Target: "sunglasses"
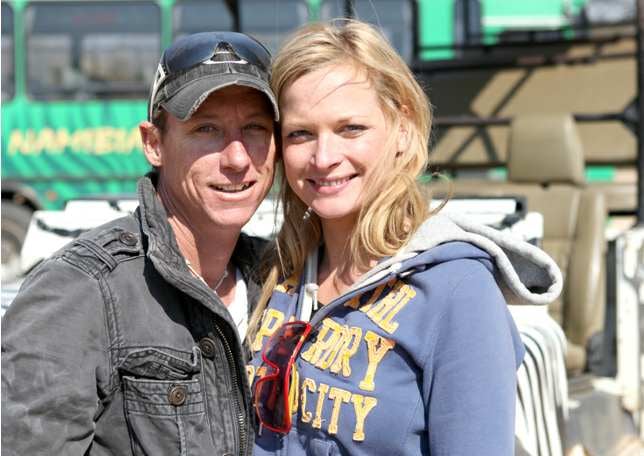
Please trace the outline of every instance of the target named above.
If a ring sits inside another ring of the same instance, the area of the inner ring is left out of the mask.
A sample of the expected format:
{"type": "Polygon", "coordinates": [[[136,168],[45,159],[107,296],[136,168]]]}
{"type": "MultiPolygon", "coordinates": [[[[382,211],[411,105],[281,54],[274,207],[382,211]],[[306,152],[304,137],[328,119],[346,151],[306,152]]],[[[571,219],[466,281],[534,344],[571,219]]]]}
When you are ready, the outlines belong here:
{"type": "Polygon", "coordinates": [[[269,339],[262,352],[262,358],[265,364],[272,368],[271,372],[261,377],[255,385],[255,402],[256,412],[261,425],[275,432],[282,433],[288,433],[291,427],[290,392],[290,380],[292,367],[307,337],[311,331],[311,324],[301,321],[294,321],[282,325],[269,339]]]}
{"type": "Polygon", "coordinates": [[[150,98],[148,114],[150,121],[153,117],[154,111],[159,103],[155,100],[159,91],[162,87],[187,71],[202,64],[211,64],[222,63],[211,60],[217,50],[222,48],[231,50],[241,61],[232,63],[241,63],[253,65],[262,72],[268,74],[270,70],[271,56],[267,48],[256,40],[244,34],[235,32],[202,32],[178,38],[169,48],[164,51],[158,66],[150,98]]]}

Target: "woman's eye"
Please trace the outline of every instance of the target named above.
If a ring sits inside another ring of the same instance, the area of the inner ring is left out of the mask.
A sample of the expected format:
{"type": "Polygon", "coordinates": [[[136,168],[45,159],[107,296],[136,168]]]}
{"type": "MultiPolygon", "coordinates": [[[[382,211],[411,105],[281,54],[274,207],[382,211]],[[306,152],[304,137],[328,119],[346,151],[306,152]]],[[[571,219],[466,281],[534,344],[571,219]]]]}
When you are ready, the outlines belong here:
{"type": "Polygon", "coordinates": [[[246,126],[243,129],[251,132],[264,132],[268,130],[266,126],[259,124],[250,124],[246,126]]]}
{"type": "Polygon", "coordinates": [[[310,134],[308,131],[304,130],[296,130],[287,134],[287,139],[296,141],[299,140],[303,140],[307,138],[310,134]]]}
{"type": "Polygon", "coordinates": [[[357,124],[349,124],[343,127],[343,129],[347,132],[352,133],[359,133],[364,131],[368,128],[366,126],[357,124]]]}

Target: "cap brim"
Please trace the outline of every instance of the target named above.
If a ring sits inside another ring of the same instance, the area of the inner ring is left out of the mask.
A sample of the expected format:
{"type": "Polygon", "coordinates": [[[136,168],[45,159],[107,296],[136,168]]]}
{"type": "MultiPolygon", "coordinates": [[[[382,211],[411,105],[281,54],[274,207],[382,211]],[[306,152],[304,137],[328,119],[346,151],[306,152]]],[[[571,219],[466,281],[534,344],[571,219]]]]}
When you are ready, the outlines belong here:
{"type": "Polygon", "coordinates": [[[159,104],[174,116],[180,120],[185,121],[189,119],[210,94],[225,87],[236,85],[246,86],[257,90],[266,95],[270,101],[273,108],[275,121],[279,121],[279,113],[277,103],[273,94],[267,83],[260,79],[251,75],[236,73],[229,74],[214,74],[205,76],[194,80],[187,84],[175,93],[172,97],[159,104]]]}

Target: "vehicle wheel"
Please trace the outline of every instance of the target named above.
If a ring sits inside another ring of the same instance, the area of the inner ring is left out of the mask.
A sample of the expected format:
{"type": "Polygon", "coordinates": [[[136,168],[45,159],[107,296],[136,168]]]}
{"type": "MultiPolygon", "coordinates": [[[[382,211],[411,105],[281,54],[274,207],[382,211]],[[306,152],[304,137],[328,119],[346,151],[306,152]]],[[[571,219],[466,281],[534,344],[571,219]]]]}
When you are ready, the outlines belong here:
{"type": "Polygon", "coordinates": [[[8,282],[17,278],[21,274],[20,252],[32,215],[32,211],[25,207],[21,206],[9,201],[2,201],[1,208],[1,260],[2,264],[1,275],[1,282],[8,282]]]}

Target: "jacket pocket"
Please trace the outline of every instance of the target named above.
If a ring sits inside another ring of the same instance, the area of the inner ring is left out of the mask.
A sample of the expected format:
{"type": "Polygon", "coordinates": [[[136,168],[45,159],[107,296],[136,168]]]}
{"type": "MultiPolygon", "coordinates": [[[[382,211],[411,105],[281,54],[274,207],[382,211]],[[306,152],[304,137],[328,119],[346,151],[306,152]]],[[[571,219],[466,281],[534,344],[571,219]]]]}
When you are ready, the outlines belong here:
{"type": "Polygon", "coordinates": [[[201,370],[201,360],[199,348],[195,347],[192,354],[190,361],[178,357],[155,348],[151,348],[141,349],[130,352],[120,364],[118,368],[121,375],[126,376],[163,380],[181,380],[190,378],[201,370]]]}
{"type": "Polygon", "coordinates": [[[179,455],[198,454],[212,449],[209,428],[205,412],[204,395],[199,375],[200,355],[197,349],[193,355],[193,362],[187,362],[173,356],[155,349],[132,352],[120,365],[125,412],[133,453],[137,455],[179,455]]]}

